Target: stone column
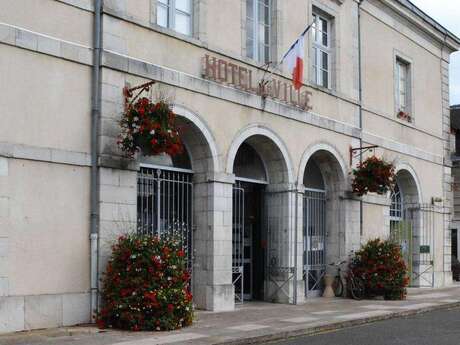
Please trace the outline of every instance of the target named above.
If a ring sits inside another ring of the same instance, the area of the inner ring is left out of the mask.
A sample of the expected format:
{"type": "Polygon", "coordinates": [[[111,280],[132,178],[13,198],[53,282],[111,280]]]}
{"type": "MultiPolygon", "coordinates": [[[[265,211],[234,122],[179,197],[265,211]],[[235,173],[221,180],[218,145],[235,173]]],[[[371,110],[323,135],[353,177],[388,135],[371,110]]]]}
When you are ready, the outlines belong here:
{"type": "Polygon", "coordinates": [[[305,303],[306,299],[305,292],[304,269],[304,262],[303,264],[305,250],[304,245],[304,217],[303,213],[304,207],[304,185],[298,185],[296,193],[296,202],[295,206],[297,210],[297,216],[295,220],[297,228],[296,230],[297,234],[297,250],[296,261],[297,273],[296,271],[297,279],[297,295],[296,304],[301,304],[305,303]]]}
{"type": "Polygon", "coordinates": [[[232,190],[235,180],[233,174],[215,173],[206,175],[198,175],[194,177],[195,208],[194,255],[193,277],[194,283],[194,302],[198,308],[215,311],[226,311],[234,309],[234,288],[232,282],[232,190]]]}
{"type": "Polygon", "coordinates": [[[347,259],[351,251],[357,251],[360,247],[361,243],[360,224],[360,201],[361,199],[354,196],[350,193],[346,193],[341,202],[341,218],[343,222],[340,227],[340,233],[339,238],[340,244],[340,258],[347,259]]]}
{"type": "Polygon", "coordinates": [[[100,148],[98,185],[99,191],[99,255],[98,259],[99,273],[99,278],[103,278],[101,274],[105,271],[107,261],[111,253],[111,246],[121,234],[136,231],[137,213],[137,172],[140,165],[134,160],[124,158],[117,144],[117,137],[119,133],[119,126],[118,122],[123,111],[123,88],[126,83],[126,75],[106,68],[102,68],[101,113],[99,133],[100,148]]]}
{"type": "Polygon", "coordinates": [[[270,302],[285,303],[294,303],[299,295],[299,290],[295,288],[302,284],[302,265],[298,266],[298,254],[295,253],[296,245],[299,250],[299,235],[302,236],[297,227],[299,225],[298,218],[296,220],[296,199],[297,191],[295,187],[287,184],[280,184],[267,186],[265,198],[265,204],[266,212],[264,221],[266,229],[269,232],[267,240],[268,246],[268,271],[266,272],[265,299],[270,302]]]}
{"type": "Polygon", "coordinates": [[[442,52],[441,69],[441,78],[442,82],[441,86],[442,94],[442,117],[443,139],[443,158],[444,163],[443,180],[443,195],[445,216],[443,222],[444,241],[443,242],[443,269],[444,274],[442,285],[448,285],[452,284],[451,259],[451,234],[450,225],[452,217],[453,191],[452,193],[452,166],[450,144],[450,110],[449,87],[449,63],[450,59],[448,50],[444,48],[442,52]]]}

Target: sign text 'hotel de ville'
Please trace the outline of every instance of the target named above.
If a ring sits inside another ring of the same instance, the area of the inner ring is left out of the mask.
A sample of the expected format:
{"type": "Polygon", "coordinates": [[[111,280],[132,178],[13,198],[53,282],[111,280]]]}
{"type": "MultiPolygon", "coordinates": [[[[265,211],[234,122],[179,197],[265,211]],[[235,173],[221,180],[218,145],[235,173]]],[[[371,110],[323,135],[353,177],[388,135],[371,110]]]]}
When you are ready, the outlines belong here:
{"type": "Polygon", "coordinates": [[[268,96],[276,100],[287,103],[308,111],[312,109],[311,100],[312,93],[303,87],[296,91],[291,83],[272,78],[266,81],[262,80],[256,83],[253,79],[255,74],[253,70],[240,66],[232,62],[206,54],[203,58],[203,77],[209,80],[228,85],[252,93],[262,96],[268,96]]]}

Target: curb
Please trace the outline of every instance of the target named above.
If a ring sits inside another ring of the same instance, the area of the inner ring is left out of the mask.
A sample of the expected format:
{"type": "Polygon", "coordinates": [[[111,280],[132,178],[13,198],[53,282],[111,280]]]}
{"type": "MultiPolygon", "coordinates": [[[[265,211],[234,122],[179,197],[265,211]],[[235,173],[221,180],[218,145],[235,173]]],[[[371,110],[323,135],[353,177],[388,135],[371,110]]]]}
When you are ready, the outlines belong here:
{"type": "Polygon", "coordinates": [[[460,307],[460,302],[456,302],[412,310],[397,312],[392,312],[388,314],[384,314],[380,316],[376,316],[360,319],[351,320],[332,323],[315,327],[306,327],[306,328],[289,331],[281,331],[270,334],[256,336],[233,340],[213,343],[216,345],[235,345],[258,344],[269,342],[287,340],[293,338],[318,334],[352,327],[391,319],[402,318],[439,310],[447,310],[460,307]]]}

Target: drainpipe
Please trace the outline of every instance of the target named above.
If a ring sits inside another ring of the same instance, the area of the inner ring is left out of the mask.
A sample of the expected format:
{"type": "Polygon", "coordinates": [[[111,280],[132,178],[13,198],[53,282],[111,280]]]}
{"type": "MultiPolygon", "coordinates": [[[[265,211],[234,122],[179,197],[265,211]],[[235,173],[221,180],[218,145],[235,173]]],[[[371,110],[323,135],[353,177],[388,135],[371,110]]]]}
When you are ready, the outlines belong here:
{"type": "Polygon", "coordinates": [[[99,142],[98,135],[100,112],[100,76],[101,54],[101,37],[102,33],[101,26],[101,22],[102,0],[94,0],[94,6],[93,61],[91,93],[92,91],[91,112],[91,165],[90,188],[90,276],[91,292],[90,296],[91,300],[91,319],[94,323],[96,314],[98,310],[98,283],[99,279],[98,274],[99,229],[98,225],[99,221],[99,214],[98,167],[98,152],[99,142]]]}
{"type": "MultiPolygon", "coordinates": [[[[363,119],[363,111],[362,102],[363,98],[362,91],[362,55],[361,32],[361,5],[366,0],[359,0],[358,5],[358,61],[359,95],[359,127],[361,130],[361,137],[359,138],[360,146],[360,153],[362,152],[363,143],[362,139],[363,119]]],[[[363,202],[364,201],[360,200],[360,235],[363,236],[363,202]]],[[[360,163],[362,162],[362,154],[360,154],[360,163]]]]}

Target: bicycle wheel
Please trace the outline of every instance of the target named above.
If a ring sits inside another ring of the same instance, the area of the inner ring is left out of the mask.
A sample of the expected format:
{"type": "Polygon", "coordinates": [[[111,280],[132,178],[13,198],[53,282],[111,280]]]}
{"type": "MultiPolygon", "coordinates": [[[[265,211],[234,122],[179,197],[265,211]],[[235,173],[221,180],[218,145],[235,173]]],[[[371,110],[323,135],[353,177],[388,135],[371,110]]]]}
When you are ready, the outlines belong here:
{"type": "Polygon", "coordinates": [[[353,299],[358,300],[362,300],[364,296],[365,291],[365,287],[364,283],[362,279],[357,277],[353,277],[350,281],[350,293],[353,299]]]}
{"type": "Polygon", "coordinates": [[[334,280],[333,285],[334,295],[337,297],[342,297],[344,288],[342,280],[340,276],[336,276],[334,280]]]}

